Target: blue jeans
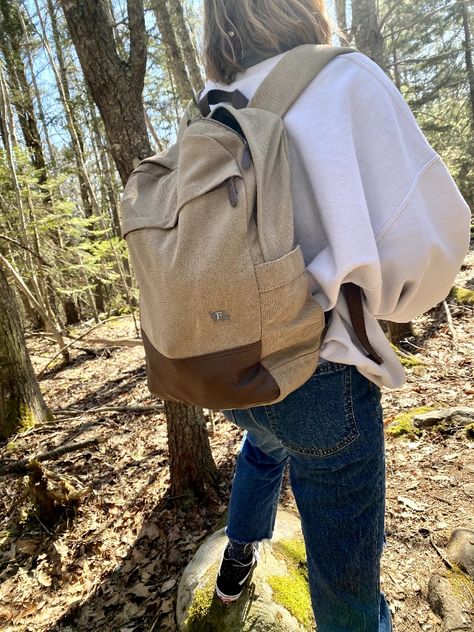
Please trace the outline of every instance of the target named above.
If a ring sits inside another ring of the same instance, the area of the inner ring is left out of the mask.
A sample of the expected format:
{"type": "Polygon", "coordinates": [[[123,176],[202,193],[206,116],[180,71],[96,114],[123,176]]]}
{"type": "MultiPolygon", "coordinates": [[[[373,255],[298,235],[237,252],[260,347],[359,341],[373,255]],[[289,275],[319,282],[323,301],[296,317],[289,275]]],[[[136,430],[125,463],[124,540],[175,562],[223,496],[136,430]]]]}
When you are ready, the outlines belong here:
{"type": "Polygon", "coordinates": [[[272,537],[285,464],[289,461],[291,484],[301,518],[307,554],[309,580],[312,603],[318,632],[388,632],[392,630],[390,611],[380,587],[380,559],[384,543],[385,483],[384,435],[380,391],[377,386],[365,378],[352,366],[327,362],[320,365],[307,382],[280,402],[272,405],[222,411],[224,415],[246,431],[237,461],[229,508],[227,535],[233,540],[244,543],[260,541],[272,537]]]}

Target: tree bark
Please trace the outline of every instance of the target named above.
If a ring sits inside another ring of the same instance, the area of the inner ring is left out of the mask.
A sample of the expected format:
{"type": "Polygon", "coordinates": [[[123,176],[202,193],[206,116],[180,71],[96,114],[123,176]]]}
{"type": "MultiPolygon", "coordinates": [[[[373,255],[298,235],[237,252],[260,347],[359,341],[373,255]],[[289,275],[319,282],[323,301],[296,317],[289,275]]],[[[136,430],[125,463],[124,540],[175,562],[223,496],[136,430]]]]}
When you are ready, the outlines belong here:
{"type": "Polygon", "coordinates": [[[3,269],[0,264],[0,439],[5,439],[40,422],[52,419],[40,391],[26,347],[23,333],[20,324],[19,314],[15,295],[9,286],[3,269]]]}
{"type": "Polygon", "coordinates": [[[346,45],[346,39],[348,39],[347,20],[347,9],[346,0],[335,0],[335,6],[336,12],[337,22],[339,29],[343,34],[343,36],[340,35],[339,38],[341,46],[346,45]]]}
{"type": "Polygon", "coordinates": [[[377,7],[377,0],[353,0],[352,5],[352,26],[351,30],[355,40],[358,50],[365,54],[378,64],[384,70],[386,70],[384,54],[384,40],[379,23],[379,19],[377,7]]]}
{"type": "Polygon", "coordinates": [[[188,75],[182,53],[177,41],[173,27],[170,14],[165,0],[152,0],[151,4],[162,39],[166,54],[180,102],[183,105],[187,104],[194,96],[193,91],[188,75]]]}
{"type": "Polygon", "coordinates": [[[110,22],[107,9],[103,0],[60,0],[74,45],[89,89],[102,117],[114,160],[123,184],[125,184],[137,161],[153,154],[149,142],[144,114],[143,92],[147,50],[147,40],[144,17],[143,0],[127,0],[130,37],[130,53],[125,60],[119,54],[114,37],[113,26],[110,22]]]}
{"type": "Polygon", "coordinates": [[[213,460],[202,409],[193,406],[189,406],[176,402],[165,401],[164,404],[167,421],[169,456],[170,478],[170,491],[172,496],[184,496],[202,498],[208,497],[209,489],[214,486],[218,479],[218,471],[213,460]]]}
{"type": "Polygon", "coordinates": [[[407,337],[413,335],[412,323],[398,323],[386,321],[386,325],[388,330],[389,337],[392,344],[397,344],[407,337]]]}
{"type": "Polygon", "coordinates": [[[474,70],[472,48],[472,41],[469,16],[469,7],[465,0],[460,2],[463,22],[464,37],[465,55],[466,68],[470,92],[471,124],[471,139],[474,139],[474,70]]]}
{"type": "Polygon", "coordinates": [[[0,0],[0,48],[4,57],[11,84],[12,102],[18,114],[18,118],[25,142],[31,153],[33,165],[37,171],[37,178],[44,194],[46,203],[51,202],[48,188],[44,186],[47,182],[47,169],[34,109],[31,89],[26,74],[21,52],[22,29],[18,8],[15,3],[5,0],[0,0]]]}
{"type": "Polygon", "coordinates": [[[198,57],[187,26],[184,14],[183,7],[181,0],[168,0],[173,21],[175,25],[176,31],[180,44],[184,61],[188,70],[189,76],[193,89],[196,94],[203,89],[204,83],[198,63],[198,57]]]}

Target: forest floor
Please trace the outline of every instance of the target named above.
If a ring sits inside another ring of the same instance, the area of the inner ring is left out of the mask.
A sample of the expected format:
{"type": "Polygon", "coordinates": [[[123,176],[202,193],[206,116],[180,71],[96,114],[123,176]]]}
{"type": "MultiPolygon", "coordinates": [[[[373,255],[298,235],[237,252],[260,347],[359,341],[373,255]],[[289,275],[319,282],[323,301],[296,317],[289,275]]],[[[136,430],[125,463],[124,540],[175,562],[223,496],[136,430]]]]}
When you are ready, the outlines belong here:
{"type": "MultiPolygon", "coordinates": [[[[74,487],[87,489],[77,512],[55,527],[46,525],[30,507],[22,475],[0,476],[0,630],[22,632],[151,632],[176,630],[174,612],[179,578],[202,540],[223,525],[235,458],[242,432],[218,414],[209,430],[213,454],[222,476],[218,495],[187,510],[168,494],[166,423],[162,411],[145,412],[112,410],[92,412],[93,408],[159,406],[147,391],[142,347],[105,347],[86,338],[71,349],[73,361],[69,366],[51,365],[40,382],[48,405],[60,419],[19,435],[0,448],[1,462],[29,457],[71,442],[99,441],[44,463],[48,470],[69,479],[74,487]]],[[[443,551],[452,528],[474,525],[474,445],[461,430],[447,433],[425,431],[420,437],[387,437],[387,542],[382,561],[382,586],[390,604],[396,632],[441,631],[440,619],[431,612],[426,598],[429,575],[444,568],[439,551],[443,551]]],[[[400,413],[420,407],[474,406],[473,307],[448,299],[456,340],[441,305],[415,322],[415,335],[402,345],[404,350],[414,354],[420,363],[407,369],[407,384],[395,391],[384,391],[386,426],[400,413]]],[[[110,320],[89,336],[112,339],[133,338],[134,328],[130,317],[110,320]]],[[[31,334],[27,341],[35,368],[39,372],[55,352],[52,341],[31,334]]],[[[474,290],[473,268],[474,258],[471,253],[456,283],[474,290]]],[[[287,481],[282,492],[282,506],[296,510],[287,481]]],[[[85,325],[72,333],[77,336],[86,331],[85,325]]]]}

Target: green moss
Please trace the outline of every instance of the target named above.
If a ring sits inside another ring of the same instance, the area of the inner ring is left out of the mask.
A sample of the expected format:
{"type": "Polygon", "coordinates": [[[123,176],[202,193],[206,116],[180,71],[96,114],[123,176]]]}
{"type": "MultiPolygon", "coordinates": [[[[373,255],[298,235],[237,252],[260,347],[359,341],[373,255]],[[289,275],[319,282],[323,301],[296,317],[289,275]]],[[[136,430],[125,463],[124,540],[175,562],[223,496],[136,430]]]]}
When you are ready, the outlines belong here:
{"type": "MultiPolygon", "coordinates": [[[[217,565],[213,565],[206,573],[199,586],[195,591],[183,628],[190,632],[239,632],[257,629],[261,632],[274,632],[283,630],[283,618],[278,612],[271,622],[259,616],[258,592],[252,582],[245,590],[241,598],[231,605],[224,605],[215,595],[215,580],[217,572],[217,565]],[[258,628],[254,627],[258,620],[258,628]]],[[[268,583],[272,589],[274,601],[289,611],[308,631],[315,629],[307,578],[307,569],[304,542],[300,539],[280,541],[272,546],[274,556],[285,562],[287,572],[267,577],[268,583]]],[[[279,563],[275,568],[279,568],[279,563]]]]}
{"type": "Polygon", "coordinates": [[[414,416],[435,410],[431,407],[422,407],[410,410],[406,412],[398,414],[387,428],[387,432],[390,436],[397,437],[405,435],[409,438],[420,436],[423,432],[418,428],[416,428],[413,422],[414,416]]]}
{"type": "Polygon", "coordinates": [[[424,363],[416,356],[407,352],[402,351],[392,343],[390,343],[393,350],[394,350],[402,365],[407,368],[411,368],[421,366],[423,366],[424,363]]]}
{"type": "Polygon", "coordinates": [[[276,548],[280,550],[284,554],[285,558],[290,558],[297,564],[306,564],[306,551],[304,542],[301,540],[282,540],[276,544],[276,548]]]}
{"type": "Polygon", "coordinates": [[[450,295],[453,298],[460,304],[474,305],[474,290],[458,286],[454,286],[451,290],[450,295]]]}
{"type": "Polygon", "coordinates": [[[274,545],[274,550],[277,557],[282,557],[287,564],[288,573],[283,576],[271,576],[268,580],[274,594],[275,600],[283,606],[303,625],[309,630],[313,629],[314,622],[309,589],[305,548],[303,540],[284,540],[274,545]]]}
{"type": "Polygon", "coordinates": [[[185,623],[192,621],[193,623],[193,630],[197,629],[196,624],[207,619],[212,603],[214,595],[214,589],[215,581],[209,579],[205,585],[195,591],[192,603],[188,612],[188,616],[185,623]]]}
{"type": "Polygon", "coordinates": [[[449,571],[447,577],[451,585],[455,595],[462,600],[467,600],[471,601],[474,597],[474,580],[460,569],[458,565],[454,563],[453,565],[453,569],[449,571]]]}
{"type": "Polygon", "coordinates": [[[474,440],[474,423],[470,423],[472,424],[468,424],[465,428],[465,432],[468,439],[473,440],[474,440]]]}
{"type": "Polygon", "coordinates": [[[274,593],[275,600],[287,609],[301,624],[310,629],[312,621],[310,595],[307,580],[298,570],[290,569],[288,575],[282,576],[271,576],[268,580],[271,587],[274,593]]]}
{"type": "Polygon", "coordinates": [[[17,444],[14,442],[9,442],[6,447],[6,451],[11,453],[16,451],[18,448],[17,444]]]}
{"type": "Polygon", "coordinates": [[[36,417],[33,410],[24,403],[21,403],[18,407],[18,402],[13,399],[7,402],[7,406],[5,418],[3,425],[0,428],[0,439],[7,439],[14,434],[16,434],[27,430],[33,427],[36,422],[36,417]]]}

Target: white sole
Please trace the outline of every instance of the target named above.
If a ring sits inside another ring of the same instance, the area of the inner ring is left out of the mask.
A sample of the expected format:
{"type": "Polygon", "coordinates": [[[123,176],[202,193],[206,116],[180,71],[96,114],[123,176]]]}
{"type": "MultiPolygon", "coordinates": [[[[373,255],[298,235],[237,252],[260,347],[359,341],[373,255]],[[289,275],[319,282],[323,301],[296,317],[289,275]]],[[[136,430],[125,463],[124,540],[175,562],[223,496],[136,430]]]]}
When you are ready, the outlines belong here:
{"type": "Polygon", "coordinates": [[[232,603],[239,599],[243,591],[243,589],[239,594],[232,596],[230,596],[226,595],[220,591],[218,587],[216,585],[215,590],[217,595],[220,600],[224,603],[232,603]]]}

